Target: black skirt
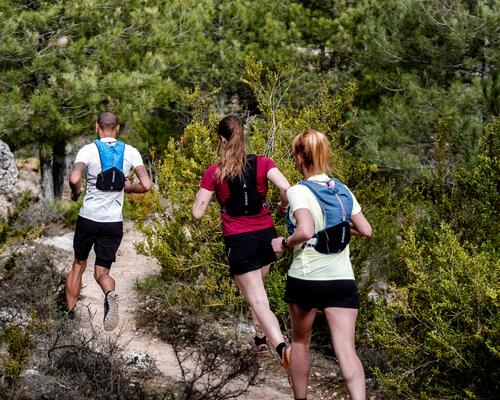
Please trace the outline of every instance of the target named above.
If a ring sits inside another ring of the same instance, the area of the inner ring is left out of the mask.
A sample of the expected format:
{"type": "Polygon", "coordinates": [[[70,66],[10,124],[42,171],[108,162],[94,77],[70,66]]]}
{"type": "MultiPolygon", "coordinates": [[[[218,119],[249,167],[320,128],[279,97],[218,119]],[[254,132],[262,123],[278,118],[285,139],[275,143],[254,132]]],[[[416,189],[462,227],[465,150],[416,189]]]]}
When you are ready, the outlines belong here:
{"type": "Polygon", "coordinates": [[[356,284],[354,280],[304,280],[288,276],[287,279],[284,301],[290,304],[296,304],[305,309],[310,309],[314,308],[321,309],[333,307],[359,309],[359,296],[356,284]]]}

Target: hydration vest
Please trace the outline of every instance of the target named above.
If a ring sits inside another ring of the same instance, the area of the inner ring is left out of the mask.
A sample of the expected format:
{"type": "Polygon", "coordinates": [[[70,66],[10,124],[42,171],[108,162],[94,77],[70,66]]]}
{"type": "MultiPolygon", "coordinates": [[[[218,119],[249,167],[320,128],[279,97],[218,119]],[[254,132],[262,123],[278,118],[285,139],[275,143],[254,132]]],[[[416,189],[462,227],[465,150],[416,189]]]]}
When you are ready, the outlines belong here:
{"type": "Polygon", "coordinates": [[[125,145],[122,141],[116,141],[113,146],[99,140],[94,140],[98,150],[101,164],[101,172],[97,175],[96,188],[102,191],[120,191],[124,189],[126,177],[123,172],[125,145]]]}
{"type": "MultiPolygon", "coordinates": [[[[325,182],[306,180],[299,181],[298,184],[308,187],[315,196],[323,212],[325,220],[325,225],[323,229],[315,233],[316,234],[312,237],[316,239],[314,243],[304,243],[301,248],[312,247],[317,251],[324,254],[338,253],[345,249],[350,240],[350,220],[352,212],[353,203],[353,199],[351,194],[345,185],[335,178],[325,182]]],[[[288,231],[291,235],[295,228],[288,213],[287,218],[288,231]]]]}
{"type": "Polygon", "coordinates": [[[230,193],[228,198],[221,207],[221,212],[233,217],[240,216],[249,216],[259,214],[262,210],[264,202],[261,195],[257,190],[257,159],[256,155],[247,155],[246,164],[242,175],[227,181],[229,187],[230,193]]]}

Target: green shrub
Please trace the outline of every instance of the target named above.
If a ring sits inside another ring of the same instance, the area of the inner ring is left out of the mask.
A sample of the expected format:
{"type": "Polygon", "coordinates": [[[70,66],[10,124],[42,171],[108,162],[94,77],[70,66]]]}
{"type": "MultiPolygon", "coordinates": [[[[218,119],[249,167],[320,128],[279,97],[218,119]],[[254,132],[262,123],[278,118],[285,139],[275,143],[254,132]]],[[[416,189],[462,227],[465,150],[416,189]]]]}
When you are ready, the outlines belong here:
{"type": "Polygon", "coordinates": [[[40,318],[47,318],[53,316],[61,305],[57,304],[60,295],[63,291],[65,277],[57,265],[57,258],[62,256],[61,251],[56,250],[51,247],[38,244],[33,244],[10,255],[0,258],[0,303],[4,307],[23,311],[28,314],[35,311],[40,318]]]}
{"type": "Polygon", "coordinates": [[[443,223],[425,240],[416,236],[415,229],[408,229],[400,249],[407,271],[407,285],[393,288],[394,297],[391,301],[378,300],[372,327],[375,341],[383,347],[390,357],[389,368],[385,371],[378,370],[377,375],[384,391],[390,398],[411,397],[417,394],[422,398],[448,396],[469,397],[493,395],[499,391],[500,373],[497,367],[500,360],[500,271],[498,259],[495,255],[460,243],[456,234],[447,224],[443,223]]]}
{"type": "Polygon", "coordinates": [[[55,202],[52,206],[56,211],[62,218],[63,225],[66,227],[71,227],[75,226],[83,200],[84,196],[82,194],[79,199],[75,202],[71,201],[59,201],[55,202]]]}
{"type": "MultiPolygon", "coordinates": [[[[184,131],[179,141],[170,140],[165,157],[158,170],[159,191],[153,196],[156,202],[150,222],[143,224],[142,229],[147,239],[141,249],[157,258],[162,268],[162,277],[169,284],[170,293],[167,297],[175,296],[178,303],[189,304],[197,310],[210,308],[232,310],[238,310],[244,303],[231,279],[226,261],[220,226],[219,207],[213,203],[201,221],[192,219],[191,210],[202,174],[211,163],[217,160],[218,138],[216,134],[216,126],[221,116],[213,113],[203,118],[207,100],[198,89],[185,99],[195,108],[194,118],[184,131]]],[[[243,79],[256,94],[262,115],[250,118],[247,124],[248,151],[252,153],[263,154],[272,158],[293,184],[300,177],[289,150],[293,137],[305,128],[311,127],[324,132],[330,137],[334,169],[344,180],[349,174],[351,161],[341,143],[339,131],[344,124],[343,113],[351,105],[356,88],[351,85],[333,94],[325,87],[318,97],[316,103],[298,108],[288,96],[287,87],[293,79],[293,70],[284,65],[277,64],[273,70],[265,70],[260,62],[248,58],[243,79]]],[[[286,316],[286,306],[282,299],[285,275],[284,264],[270,274],[267,282],[271,304],[281,318],[286,316]]],[[[273,209],[279,200],[277,191],[271,187],[268,199],[273,209]]],[[[283,220],[277,217],[278,230],[284,231],[283,220]]]]}
{"type": "Polygon", "coordinates": [[[3,374],[10,386],[14,385],[18,380],[22,371],[26,367],[28,360],[29,362],[30,351],[33,347],[33,341],[31,340],[30,333],[31,328],[29,325],[25,328],[17,325],[11,325],[5,330],[1,336],[3,340],[7,345],[7,355],[3,360],[3,374]]]}
{"type": "Polygon", "coordinates": [[[393,253],[401,273],[393,276],[392,292],[387,300],[379,299],[376,305],[373,320],[368,324],[376,343],[385,353],[389,361],[387,368],[378,368],[375,372],[385,394],[391,398],[429,398],[433,397],[484,398],[495,395],[500,389],[500,372],[497,366],[500,360],[500,265],[496,251],[498,247],[499,229],[496,213],[500,205],[497,182],[500,171],[498,157],[500,124],[498,119],[493,120],[480,139],[476,156],[471,159],[457,157],[457,146],[453,146],[454,134],[452,120],[446,119],[438,127],[436,158],[437,168],[429,173],[424,183],[409,199],[413,199],[405,208],[401,226],[402,240],[393,253]]]}

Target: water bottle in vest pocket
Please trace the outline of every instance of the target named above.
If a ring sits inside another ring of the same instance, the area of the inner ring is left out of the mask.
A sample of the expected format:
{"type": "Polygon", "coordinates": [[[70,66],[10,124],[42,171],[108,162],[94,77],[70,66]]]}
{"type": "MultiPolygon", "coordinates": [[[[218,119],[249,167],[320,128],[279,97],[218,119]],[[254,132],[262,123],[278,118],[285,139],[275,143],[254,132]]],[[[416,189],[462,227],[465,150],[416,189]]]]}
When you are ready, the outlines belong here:
{"type": "Polygon", "coordinates": [[[114,142],[114,146],[99,140],[94,140],[99,153],[101,164],[101,172],[97,175],[96,188],[102,191],[119,191],[124,190],[126,178],[123,172],[125,145],[123,142],[119,141],[114,142]]]}

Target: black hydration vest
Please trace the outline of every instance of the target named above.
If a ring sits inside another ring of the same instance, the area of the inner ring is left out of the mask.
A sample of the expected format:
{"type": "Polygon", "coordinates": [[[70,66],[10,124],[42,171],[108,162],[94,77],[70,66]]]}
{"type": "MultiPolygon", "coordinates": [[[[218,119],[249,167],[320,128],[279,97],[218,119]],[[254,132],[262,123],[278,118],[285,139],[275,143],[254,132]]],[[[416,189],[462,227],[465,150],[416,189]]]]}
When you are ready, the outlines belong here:
{"type": "Polygon", "coordinates": [[[236,178],[228,180],[230,195],[229,197],[222,206],[222,212],[227,214],[232,217],[258,215],[262,210],[264,204],[261,194],[258,193],[257,188],[257,159],[256,155],[247,155],[247,160],[243,174],[236,178]]]}

